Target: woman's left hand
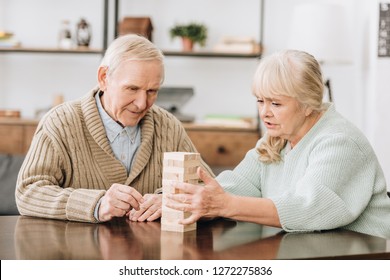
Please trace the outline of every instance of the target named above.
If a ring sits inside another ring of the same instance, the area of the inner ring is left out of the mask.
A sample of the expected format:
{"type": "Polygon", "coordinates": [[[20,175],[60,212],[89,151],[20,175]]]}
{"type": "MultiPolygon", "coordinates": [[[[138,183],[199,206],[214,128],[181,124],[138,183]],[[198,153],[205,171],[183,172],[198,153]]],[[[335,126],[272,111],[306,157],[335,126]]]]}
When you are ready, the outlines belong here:
{"type": "Polygon", "coordinates": [[[221,216],[225,209],[227,209],[229,196],[214,178],[210,177],[203,169],[199,168],[197,170],[199,177],[205,184],[204,186],[197,185],[186,183],[173,183],[173,187],[174,187],[182,192],[178,194],[166,194],[167,201],[166,206],[170,208],[187,212],[191,212],[191,216],[180,221],[181,224],[191,224],[203,217],[212,218],[221,216]]]}

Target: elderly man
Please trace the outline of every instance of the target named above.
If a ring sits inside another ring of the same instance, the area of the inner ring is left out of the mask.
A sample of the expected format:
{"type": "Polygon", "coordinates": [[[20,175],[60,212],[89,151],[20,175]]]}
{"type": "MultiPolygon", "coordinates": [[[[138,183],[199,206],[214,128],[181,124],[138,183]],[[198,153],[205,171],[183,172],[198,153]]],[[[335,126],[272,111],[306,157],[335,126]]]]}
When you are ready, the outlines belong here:
{"type": "MultiPolygon", "coordinates": [[[[164,152],[180,151],[197,152],[195,148],[179,121],[166,111],[154,105],[160,87],[164,78],[163,54],[149,40],[136,35],[127,35],[118,38],[109,46],[98,70],[98,87],[80,99],[59,105],[46,114],[39,124],[29,151],[19,173],[16,190],[16,200],[19,212],[23,215],[88,222],[104,222],[116,217],[128,216],[132,221],[152,221],[161,217],[161,197],[162,157],[164,152]]],[[[202,162],[203,166],[212,174],[211,170],[202,162]]]]}

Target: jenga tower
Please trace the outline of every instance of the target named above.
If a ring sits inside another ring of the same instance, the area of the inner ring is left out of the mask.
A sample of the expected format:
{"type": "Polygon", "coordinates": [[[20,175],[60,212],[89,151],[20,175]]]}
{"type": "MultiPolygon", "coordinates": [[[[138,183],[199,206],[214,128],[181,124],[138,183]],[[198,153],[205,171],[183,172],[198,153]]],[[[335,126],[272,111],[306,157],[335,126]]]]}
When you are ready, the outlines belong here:
{"type": "Polygon", "coordinates": [[[189,217],[191,213],[173,209],[166,207],[166,200],[165,196],[170,193],[175,194],[181,192],[171,186],[171,182],[184,182],[193,184],[197,184],[199,178],[196,171],[200,164],[200,154],[196,153],[178,152],[164,152],[163,167],[163,176],[162,181],[163,195],[162,206],[161,229],[163,231],[169,231],[184,232],[194,230],[196,229],[196,223],[185,225],[179,224],[179,220],[189,217]]]}

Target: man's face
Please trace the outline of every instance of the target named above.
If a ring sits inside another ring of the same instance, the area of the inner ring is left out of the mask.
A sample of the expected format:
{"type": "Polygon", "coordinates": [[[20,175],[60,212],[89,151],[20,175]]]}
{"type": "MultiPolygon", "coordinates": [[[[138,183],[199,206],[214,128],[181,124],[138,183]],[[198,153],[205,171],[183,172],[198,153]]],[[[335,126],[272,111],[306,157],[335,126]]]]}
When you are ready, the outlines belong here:
{"type": "Polygon", "coordinates": [[[105,110],[115,121],[119,121],[124,126],[134,126],[138,124],[141,119],[145,116],[148,110],[155,102],[162,78],[163,73],[162,64],[156,60],[150,61],[128,61],[122,62],[116,70],[107,76],[107,67],[100,67],[98,73],[99,83],[100,89],[105,92],[102,97],[102,104],[105,110]]]}

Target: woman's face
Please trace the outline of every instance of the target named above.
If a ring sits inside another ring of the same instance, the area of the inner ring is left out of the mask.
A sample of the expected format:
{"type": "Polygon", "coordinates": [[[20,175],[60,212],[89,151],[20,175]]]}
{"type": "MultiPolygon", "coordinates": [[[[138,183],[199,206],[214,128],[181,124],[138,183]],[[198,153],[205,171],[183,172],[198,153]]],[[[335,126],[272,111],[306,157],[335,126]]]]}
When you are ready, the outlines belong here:
{"type": "Polygon", "coordinates": [[[281,138],[289,141],[292,147],[296,145],[299,141],[310,129],[314,124],[311,120],[312,118],[310,117],[312,110],[303,108],[295,98],[281,95],[274,95],[272,94],[267,98],[260,96],[258,98],[258,106],[260,117],[267,129],[268,135],[281,138]]]}
{"type": "Polygon", "coordinates": [[[102,98],[102,104],[105,110],[115,121],[119,121],[124,126],[134,126],[138,124],[141,119],[145,116],[148,110],[155,102],[162,78],[163,72],[162,64],[157,61],[128,61],[122,62],[119,66],[111,75],[107,75],[107,67],[101,67],[98,74],[100,90],[104,91],[102,98]]]}

